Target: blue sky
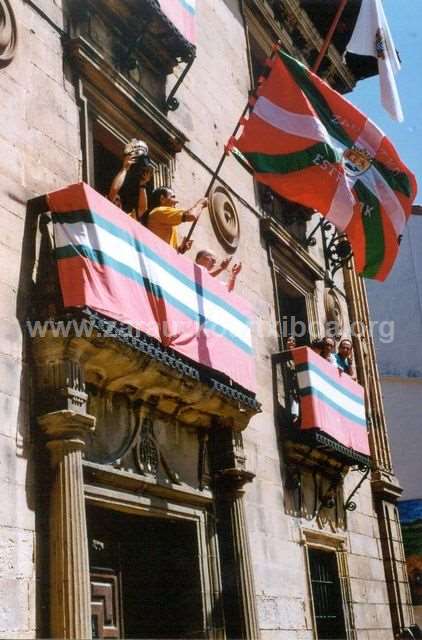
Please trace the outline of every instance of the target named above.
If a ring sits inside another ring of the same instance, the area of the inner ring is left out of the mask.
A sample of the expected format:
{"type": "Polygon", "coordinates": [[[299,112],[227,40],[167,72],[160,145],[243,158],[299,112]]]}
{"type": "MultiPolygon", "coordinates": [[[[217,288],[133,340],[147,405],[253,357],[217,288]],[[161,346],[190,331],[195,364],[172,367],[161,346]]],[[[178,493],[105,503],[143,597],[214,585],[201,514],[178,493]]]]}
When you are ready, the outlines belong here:
{"type": "Polygon", "coordinates": [[[416,176],[419,186],[416,202],[422,204],[422,28],[422,0],[384,0],[384,8],[396,47],[399,52],[402,63],[402,69],[396,77],[405,118],[403,123],[396,123],[381,106],[378,76],[359,82],[353,92],[347,95],[348,99],[372,119],[384,132],[395,146],[403,160],[416,176]]]}

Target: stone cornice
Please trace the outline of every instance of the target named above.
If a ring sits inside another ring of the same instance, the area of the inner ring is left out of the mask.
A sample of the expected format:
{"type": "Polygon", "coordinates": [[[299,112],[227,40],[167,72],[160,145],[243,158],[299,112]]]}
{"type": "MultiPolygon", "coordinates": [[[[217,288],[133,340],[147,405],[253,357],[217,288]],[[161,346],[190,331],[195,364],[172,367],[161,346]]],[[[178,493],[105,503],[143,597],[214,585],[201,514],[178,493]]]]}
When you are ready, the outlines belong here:
{"type": "Polygon", "coordinates": [[[154,137],[170,148],[175,152],[180,151],[184,144],[188,143],[188,138],[177,128],[169,122],[167,118],[139,88],[107,61],[104,55],[86,38],[80,36],[69,41],[65,44],[66,54],[76,66],[84,79],[88,81],[90,86],[84,88],[87,93],[91,89],[92,94],[88,97],[95,101],[104,101],[104,96],[109,97],[106,102],[118,105],[124,115],[129,117],[139,127],[146,130],[154,137]]]}

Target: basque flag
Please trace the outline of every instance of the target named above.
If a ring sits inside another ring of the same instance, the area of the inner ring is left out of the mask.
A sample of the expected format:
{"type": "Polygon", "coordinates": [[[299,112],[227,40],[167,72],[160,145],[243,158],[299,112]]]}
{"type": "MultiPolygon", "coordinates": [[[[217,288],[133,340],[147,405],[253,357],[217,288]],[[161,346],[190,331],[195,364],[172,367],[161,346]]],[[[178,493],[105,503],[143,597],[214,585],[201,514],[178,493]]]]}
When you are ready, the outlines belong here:
{"type": "Polygon", "coordinates": [[[415,177],[403,163],[392,144],[375,124],[348,101],[300,63],[279,49],[269,62],[271,69],[269,76],[261,84],[253,101],[253,108],[239,138],[230,140],[229,147],[239,151],[254,170],[256,179],[287,199],[319,211],[341,231],[346,232],[353,249],[357,271],[366,277],[384,280],[392,268],[417,189],[415,177]]]}

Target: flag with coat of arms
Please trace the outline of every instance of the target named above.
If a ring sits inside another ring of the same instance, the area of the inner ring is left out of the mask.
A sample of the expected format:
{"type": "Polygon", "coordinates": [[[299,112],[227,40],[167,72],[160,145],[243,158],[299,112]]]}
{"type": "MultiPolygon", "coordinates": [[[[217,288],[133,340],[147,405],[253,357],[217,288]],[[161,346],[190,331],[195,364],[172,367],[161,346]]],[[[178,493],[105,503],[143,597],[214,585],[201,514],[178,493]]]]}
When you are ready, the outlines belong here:
{"type": "Polygon", "coordinates": [[[281,50],[277,50],[269,62],[271,69],[267,78],[263,80],[252,100],[252,109],[248,119],[244,121],[241,136],[230,140],[228,148],[239,152],[252,168],[257,180],[288,200],[318,211],[334,224],[339,231],[346,233],[353,249],[357,271],[366,277],[384,280],[392,268],[417,189],[415,177],[401,160],[393,145],[376,125],[341,95],[303,65],[281,50]]]}
{"type": "Polygon", "coordinates": [[[402,108],[395,78],[401,67],[400,61],[398,56],[384,11],[381,0],[362,0],[362,2],[356,23],[350,40],[346,47],[347,51],[358,55],[369,56],[377,58],[381,92],[381,102],[392,118],[400,122],[404,119],[402,108]]]}

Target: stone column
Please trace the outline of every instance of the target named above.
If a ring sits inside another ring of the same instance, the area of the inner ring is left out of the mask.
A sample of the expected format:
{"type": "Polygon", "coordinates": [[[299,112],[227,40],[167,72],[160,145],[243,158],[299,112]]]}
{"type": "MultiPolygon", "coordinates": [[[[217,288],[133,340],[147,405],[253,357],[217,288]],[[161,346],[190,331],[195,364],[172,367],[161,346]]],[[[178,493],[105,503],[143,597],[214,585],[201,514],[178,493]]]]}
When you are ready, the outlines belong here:
{"type": "Polygon", "coordinates": [[[246,471],[240,471],[233,469],[228,469],[220,473],[217,482],[217,514],[219,518],[218,528],[222,555],[223,594],[226,623],[227,638],[241,638],[245,640],[255,640],[260,637],[256,605],[256,598],[244,506],[244,494],[243,487],[245,483],[251,481],[253,475],[246,471]]]}
{"type": "Polygon", "coordinates": [[[51,455],[52,472],[50,510],[50,632],[52,638],[87,640],[91,638],[91,614],[89,561],[82,464],[82,451],[85,445],[85,435],[95,428],[95,418],[69,410],[62,410],[41,415],[37,420],[47,439],[47,446],[51,455]]]}
{"type": "Polygon", "coordinates": [[[246,470],[241,435],[226,428],[215,430],[212,435],[210,449],[216,505],[217,525],[221,563],[224,609],[227,638],[242,638],[242,640],[257,640],[260,636],[258,621],[254,583],[244,504],[244,485],[253,480],[254,474],[246,470]]]}

